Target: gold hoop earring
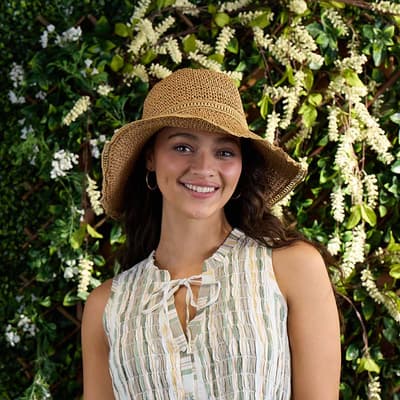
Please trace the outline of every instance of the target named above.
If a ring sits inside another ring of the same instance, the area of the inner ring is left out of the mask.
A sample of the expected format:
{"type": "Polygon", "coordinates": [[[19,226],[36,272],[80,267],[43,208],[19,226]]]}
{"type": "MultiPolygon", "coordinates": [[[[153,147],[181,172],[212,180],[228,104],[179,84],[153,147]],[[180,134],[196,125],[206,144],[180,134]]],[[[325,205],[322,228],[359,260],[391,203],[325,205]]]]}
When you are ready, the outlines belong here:
{"type": "Polygon", "coordinates": [[[149,176],[151,171],[147,170],[146,173],[145,179],[147,187],[150,191],[152,191],[156,190],[158,186],[157,187],[157,182],[153,185],[155,186],[151,186],[149,182],[149,176]]]}

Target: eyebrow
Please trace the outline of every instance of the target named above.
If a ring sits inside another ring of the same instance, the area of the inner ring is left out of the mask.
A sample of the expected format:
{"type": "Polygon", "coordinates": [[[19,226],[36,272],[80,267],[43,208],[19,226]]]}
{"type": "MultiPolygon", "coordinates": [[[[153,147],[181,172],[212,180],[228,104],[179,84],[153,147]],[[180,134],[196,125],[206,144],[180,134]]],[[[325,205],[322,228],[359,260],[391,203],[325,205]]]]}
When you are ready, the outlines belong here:
{"type": "MultiPolygon", "coordinates": [[[[230,143],[240,145],[240,139],[236,137],[228,135],[224,135],[217,138],[216,141],[218,143],[230,143]]],[[[167,137],[169,138],[167,139],[171,139],[175,137],[182,137],[196,141],[198,141],[198,137],[195,135],[190,133],[184,132],[180,132],[176,133],[173,133],[167,137]]]]}

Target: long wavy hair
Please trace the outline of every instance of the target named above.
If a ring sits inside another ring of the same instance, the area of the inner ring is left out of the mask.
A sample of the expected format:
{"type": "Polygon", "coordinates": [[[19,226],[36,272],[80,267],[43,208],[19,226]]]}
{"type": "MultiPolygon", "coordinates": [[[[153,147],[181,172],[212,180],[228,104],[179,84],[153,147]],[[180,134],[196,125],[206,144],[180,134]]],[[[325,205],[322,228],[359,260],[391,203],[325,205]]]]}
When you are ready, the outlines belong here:
{"type": "MultiPolygon", "coordinates": [[[[238,228],[250,237],[264,244],[275,248],[286,246],[298,240],[307,241],[301,233],[287,227],[267,208],[264,194],[267,189],[267,183],[265,167],[262,155],[258,152],[251,139],[241,139],[242,163],[242,172],[235,193],[240,194],[239,198],[229,200],[225,207],[225,213],[228,221],[232,227],[238,228]]],[[[123,221],[126,235],[126,241],[119,256],[120,263],[123,269],[131,267],[148,256],[151,251],[157,247],[160,238],[162,209],[162,195],[158,189],[152,191],[147,188],[145,179],[146,173],[146,156],[154,144],[156,133],[146,144],[140,155],[126,184],[124,199],[123,221]]]]}

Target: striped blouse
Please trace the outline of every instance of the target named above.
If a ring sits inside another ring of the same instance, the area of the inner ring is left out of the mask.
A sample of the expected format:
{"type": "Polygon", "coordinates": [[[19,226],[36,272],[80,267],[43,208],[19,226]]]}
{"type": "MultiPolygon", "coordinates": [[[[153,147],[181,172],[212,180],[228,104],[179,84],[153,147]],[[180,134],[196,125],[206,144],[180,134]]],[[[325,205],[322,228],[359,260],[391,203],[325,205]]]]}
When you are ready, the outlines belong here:
{"type": "Polygon", "coordinates": [[[289,400],[291,389],[290,355],[287,331],[287,304],[277,285],[271,262],[271,249],[251,239],[238,229],[234,229],[214,254],[204,262],[202,274],[184,279],[171,280],[168,271],[157,268],[154,263],[154,250],[146,259],[115,277],[113,281],[111,295],[106,307],[103,320],[110,347],[109,364],[115,398],[119,400],[138,399],[182,400],[197,399],[220,399],[289,400]],[[174,303],[174,294],[182,284],[187,287],[187,301],[197,308],[195,317],[187,323],[187,332],[183,331],[174,303]],[[192,296],[191,285],[200,285],[197,303],[192,296]]]}

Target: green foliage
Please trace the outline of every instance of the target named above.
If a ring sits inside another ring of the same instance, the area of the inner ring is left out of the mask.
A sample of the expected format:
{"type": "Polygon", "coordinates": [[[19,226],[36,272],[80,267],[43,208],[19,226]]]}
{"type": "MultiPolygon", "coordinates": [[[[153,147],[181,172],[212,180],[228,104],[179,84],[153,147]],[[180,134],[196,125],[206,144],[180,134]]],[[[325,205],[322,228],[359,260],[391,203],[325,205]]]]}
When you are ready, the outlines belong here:
{"type": "MultiPolygon", "coordinates": [[[[0,363],[0,397],[6,399],[79,399],[82,391],[79,327],[84,301],[91,289],[120,270],[114,255],[126,238],[119,224],[106,218],[97,204],[96,191],[101,182],[100,153],[105,141],[124,123],[140,118],[143,102],[149,87],[173,70],[185,66],[213,68],[230,74],[239,87],[251,129],[267,139],[282,144],[294,158],[308,163],[309,175],[287,203],[279,205],[273,212],[282,213],[308,237],[326,246],[337,255],[338,266],[329,266],[343,316],[343,364],[341,397],[346,400],[366,398],[379,399],[368,392],[368,383],[379,377],[382,399],[400,400],[398,367],[399,335],[400,224],[399,63],[400,50],[398,17],[363,2],[270,2],[254,1],[242,9],[229,9],[223,2],[193,1],[193,9],[176,9],[173,0],[152,1],[147,9],[128,1],[14,0],[0,4],[0,45],[1,91],[9,95],[1,97],[0,190],[0,223],[2,266],[0,306],[2,359],[0,363]],[[228,27],[235,30],[234,36],[224,42],[221,32],[228,27]],[[175,20],[163,26],[169,16],[175,20]]],[[[393,4],[391,13],[398,12],[399,5],[393,4]]]]}

